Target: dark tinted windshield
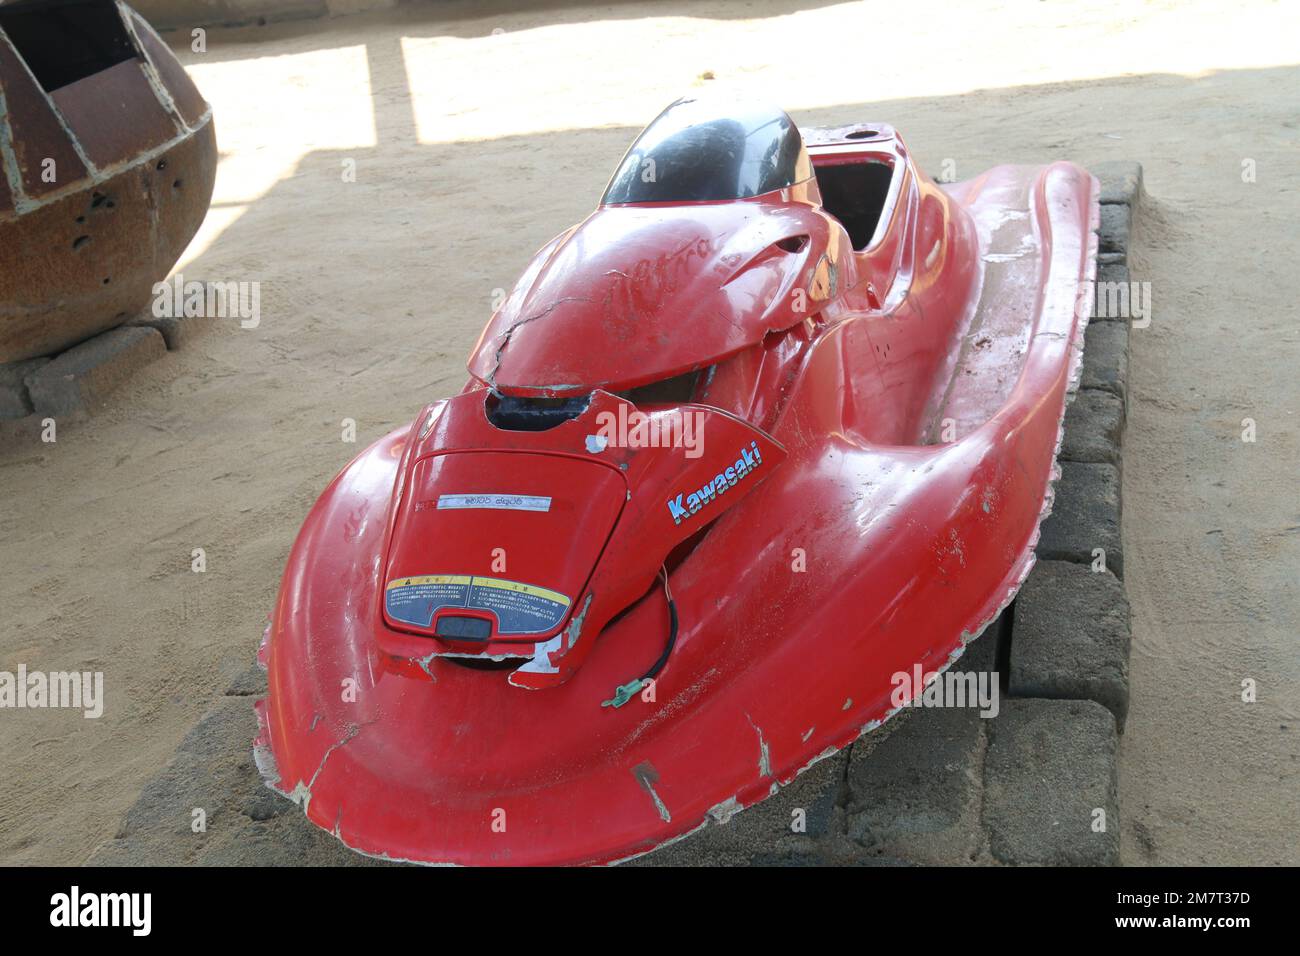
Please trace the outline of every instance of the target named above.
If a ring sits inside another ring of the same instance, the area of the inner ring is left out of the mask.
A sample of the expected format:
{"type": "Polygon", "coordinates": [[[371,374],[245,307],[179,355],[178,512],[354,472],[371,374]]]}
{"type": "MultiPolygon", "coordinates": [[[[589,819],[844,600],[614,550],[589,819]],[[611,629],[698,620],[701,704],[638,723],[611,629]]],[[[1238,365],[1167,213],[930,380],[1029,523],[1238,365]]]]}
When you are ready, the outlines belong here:
{"type": "Polygon", "coordinates": [[[606,190],[602,204],[728,200],[755,196],[807,180],[813,173],[797,127],[785,112],[774,108],[727,108],[731,105],[699,100],[679,100],[667,109],[643,131],[631,147],[606,190]]]}

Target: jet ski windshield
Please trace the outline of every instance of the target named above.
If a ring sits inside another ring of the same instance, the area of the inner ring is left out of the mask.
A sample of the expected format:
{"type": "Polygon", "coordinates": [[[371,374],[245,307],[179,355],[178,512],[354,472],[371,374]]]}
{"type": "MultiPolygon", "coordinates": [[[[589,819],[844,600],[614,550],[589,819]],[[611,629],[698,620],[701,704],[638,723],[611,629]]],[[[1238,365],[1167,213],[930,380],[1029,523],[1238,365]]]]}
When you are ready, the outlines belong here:
{"type": "Polygon", "coordinates": [[[783,110],[772,108],[745,108],[721,114],[719,103],[683,99],[671,105],[644,130],[630,148],[603,195],[602,204],[736,200],[757,196],[804,181],[812,177],[812,167],[797,127],[783,110]]]}

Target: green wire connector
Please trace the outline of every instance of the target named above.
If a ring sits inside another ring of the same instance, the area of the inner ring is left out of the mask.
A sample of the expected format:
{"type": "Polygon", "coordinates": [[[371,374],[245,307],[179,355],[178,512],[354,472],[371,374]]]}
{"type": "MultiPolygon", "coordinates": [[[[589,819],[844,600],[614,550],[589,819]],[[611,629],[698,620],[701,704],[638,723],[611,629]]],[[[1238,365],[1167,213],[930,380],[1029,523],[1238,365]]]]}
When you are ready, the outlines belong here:
{"type": "Polygon", "coordinates": [[[612,706],[616,708],[621,707],[646,686],[650,681],[639,678],[617,688],[613,698],[602,702],[601,707],[612,706]]]}

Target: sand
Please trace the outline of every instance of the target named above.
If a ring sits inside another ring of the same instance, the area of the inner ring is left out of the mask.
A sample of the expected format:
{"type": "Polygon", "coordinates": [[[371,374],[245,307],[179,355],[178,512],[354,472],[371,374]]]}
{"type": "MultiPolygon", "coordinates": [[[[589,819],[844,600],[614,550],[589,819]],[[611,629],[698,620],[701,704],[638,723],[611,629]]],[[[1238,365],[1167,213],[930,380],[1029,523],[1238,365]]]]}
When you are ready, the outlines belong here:
{"type": "Polygon", "coordinates": [[[294,534],[316,493],[365,444],[406,420],[428,399],[455,391],[496,289],[509,287],[535,248],[588,211],[635,131],[678,94],[725,88],[776,101],[806,125],[877,119],[897,125],[925,169],[952,160],[961,179],[998,162],[1141,160],[1150,193],[1133,278],[1152,283],[1153,324],[1132,334],[1131,404],[1124,477],[1126,578],[1133,609],[1132,707],[1120,757],[1123,856],[1128,863],[1297,863],[1300,528],[1297,341],[1300,102],[1300,7],[1267,2],[970,4],[753,2],[728,5],[684,2],[551,6],[520,15],[493,4],[442,4],[267,28],[209,32],[207,52],[178,51],[214,108],[222,157],[211,215],[178,269],[188,278],[262,282],[260,326],[215,319],[207,336],[140,373],[92,422],[61,426],[57,443],[0,447],[0,668],[103,670],[108,691],[104,717],[90,721],[71,711],[0,711],[0,863],[80,863],[113,833],[124,811],[227,682],[251,662],[294,534]],[[205,548],[207,571],[191,571],[192,549],[205,548]],[[1241,702],[1245,678],[1257,683],[1258,702],[1241,702]],[[1244,418],[1256,421],[1256,442],[1241,441],[1244,418]],[[356,443],[342,441],[345,418],[356,421],[356,443]]]}

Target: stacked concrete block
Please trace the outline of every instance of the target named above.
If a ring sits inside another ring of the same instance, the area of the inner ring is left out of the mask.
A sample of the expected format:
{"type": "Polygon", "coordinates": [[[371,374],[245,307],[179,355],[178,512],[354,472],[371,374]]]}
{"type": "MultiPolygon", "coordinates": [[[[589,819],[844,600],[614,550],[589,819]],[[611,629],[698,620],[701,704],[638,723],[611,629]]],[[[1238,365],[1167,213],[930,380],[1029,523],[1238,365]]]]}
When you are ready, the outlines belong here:
{"type": "Polygon", "coordinates": [[[133,375],[141,367],[155,360],[167,350],[162,336],[154,329],[121,327],[101,334],[62,353],[25,376],[24,382],[35,414],[56,417],[87,412],[102,404],[108,394],[133,375]]]}

